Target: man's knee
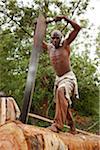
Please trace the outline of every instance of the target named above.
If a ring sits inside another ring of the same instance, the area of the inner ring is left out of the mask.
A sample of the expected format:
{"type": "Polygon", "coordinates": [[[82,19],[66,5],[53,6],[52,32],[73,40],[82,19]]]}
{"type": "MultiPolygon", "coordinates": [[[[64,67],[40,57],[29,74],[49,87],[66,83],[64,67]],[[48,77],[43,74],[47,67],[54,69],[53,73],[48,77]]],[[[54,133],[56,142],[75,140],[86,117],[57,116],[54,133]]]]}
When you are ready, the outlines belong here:
{"type": "Polygon", "coordinates": [[[60,88],[57,90],[58,94],[57,92],[59,101],[62,100],[60,101],[64,103],[64,106],[65,104],[67,108],[69,105],[69,103],[65,96],[65,92],[64,88],[60,88]]]}

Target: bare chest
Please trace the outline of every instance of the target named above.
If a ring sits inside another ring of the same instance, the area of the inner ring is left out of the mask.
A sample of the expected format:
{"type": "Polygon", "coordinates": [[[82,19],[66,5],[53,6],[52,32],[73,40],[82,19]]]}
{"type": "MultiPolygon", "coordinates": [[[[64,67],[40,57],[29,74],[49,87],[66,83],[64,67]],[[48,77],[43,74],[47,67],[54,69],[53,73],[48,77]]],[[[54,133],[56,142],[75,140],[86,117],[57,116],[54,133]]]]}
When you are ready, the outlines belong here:
{"type": "Polygon", "coordinates": [[[69,49],[65,49],[62,47],[58,49],[50,48],[49,50],[49,54],[51,63],[57,75],[60,76],[64,74],[69,71],[70,71],[70,53],[69,49]]]}
{"type": "Polygon", "coordinates": [[[54,64],[57,64],[62,63],[67,60],[69,56],[68,52],[64,49],[60,49],[54,50],[51,49],[49,53],[51,62],[54,64]]]}

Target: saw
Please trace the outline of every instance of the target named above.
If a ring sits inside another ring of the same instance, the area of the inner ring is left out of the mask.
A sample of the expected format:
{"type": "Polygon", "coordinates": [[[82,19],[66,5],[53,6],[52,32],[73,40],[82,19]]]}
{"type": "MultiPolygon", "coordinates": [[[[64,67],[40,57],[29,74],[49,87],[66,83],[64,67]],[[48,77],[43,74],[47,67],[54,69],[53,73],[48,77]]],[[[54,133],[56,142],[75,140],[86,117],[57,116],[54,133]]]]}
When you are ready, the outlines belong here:
{"type": "Polygon", "coordinates": [[[34,40],[33,49],[31,54],[29,66],[27,78],[25,90],[24,95],[23,103],[20,117],[20,121],[24,122],[22,123],[27,123],[28,119],[28,113],[29,113],[32,101],[32,96],[34,91],[35,83],[36,75],[39,59],[40,54],[42,50],[42,46],[43,40],[45,36],[46,28],[46,21],[44,16],[40,13],[38,19],[37,17],[37,22],[34,36],[34,40]]]}

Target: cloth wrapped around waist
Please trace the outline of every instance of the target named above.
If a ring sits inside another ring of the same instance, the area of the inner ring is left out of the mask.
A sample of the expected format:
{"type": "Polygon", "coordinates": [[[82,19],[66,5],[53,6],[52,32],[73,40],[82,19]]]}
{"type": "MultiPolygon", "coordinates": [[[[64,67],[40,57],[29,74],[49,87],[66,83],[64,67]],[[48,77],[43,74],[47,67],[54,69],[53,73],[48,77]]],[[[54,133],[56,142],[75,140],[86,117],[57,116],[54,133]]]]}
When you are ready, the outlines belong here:
{"type": "Polygon", "coordinates": [[[72,104],[71,97],[74,97],[78,99],[79,98],[78,89],[77,80],[74,73],[71,71],[67,73],[60,77],[58,76],[56,76],[54,87],[54,100],[56,103],[56,90],[60,88],[64,87],[65,91],[65,96],[68,100],[70,105],[72,104]]]}

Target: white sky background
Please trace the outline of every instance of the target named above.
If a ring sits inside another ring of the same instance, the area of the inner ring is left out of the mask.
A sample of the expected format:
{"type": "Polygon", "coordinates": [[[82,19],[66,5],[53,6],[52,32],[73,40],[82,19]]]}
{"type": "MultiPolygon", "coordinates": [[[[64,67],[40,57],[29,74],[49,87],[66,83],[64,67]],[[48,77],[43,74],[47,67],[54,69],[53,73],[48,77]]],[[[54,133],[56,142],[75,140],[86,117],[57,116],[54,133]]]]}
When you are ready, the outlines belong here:
{"type": "Polygon", "coordinates": [[[91,0],[90,5],[90,7],[94,7],[94,9],[89,8],[86,14],[90,22],[94,24],[96,27],[100,26],[100,0],[91,0]]]}
{"type": "MultiPolygon", "coordinates": [[[[91,29],[94,29],[90,31],[90,34],[94,36],[94,41],[96,39],[98,31],[98,27],[100,26],[100,0],[91,0],[90,4],[88,8],[88,11],[86,12],[86,16],[90,23],[91,24],[93,24],[95,26],[91,29]],[[92,9],[93,6],[94,9],[92,9]]],[[[94,58],[95,54],[96,45],[96,41],[95,41],[93,46],[92,44],[91,51],[90,55],[91,59],[94,58]]]]}

